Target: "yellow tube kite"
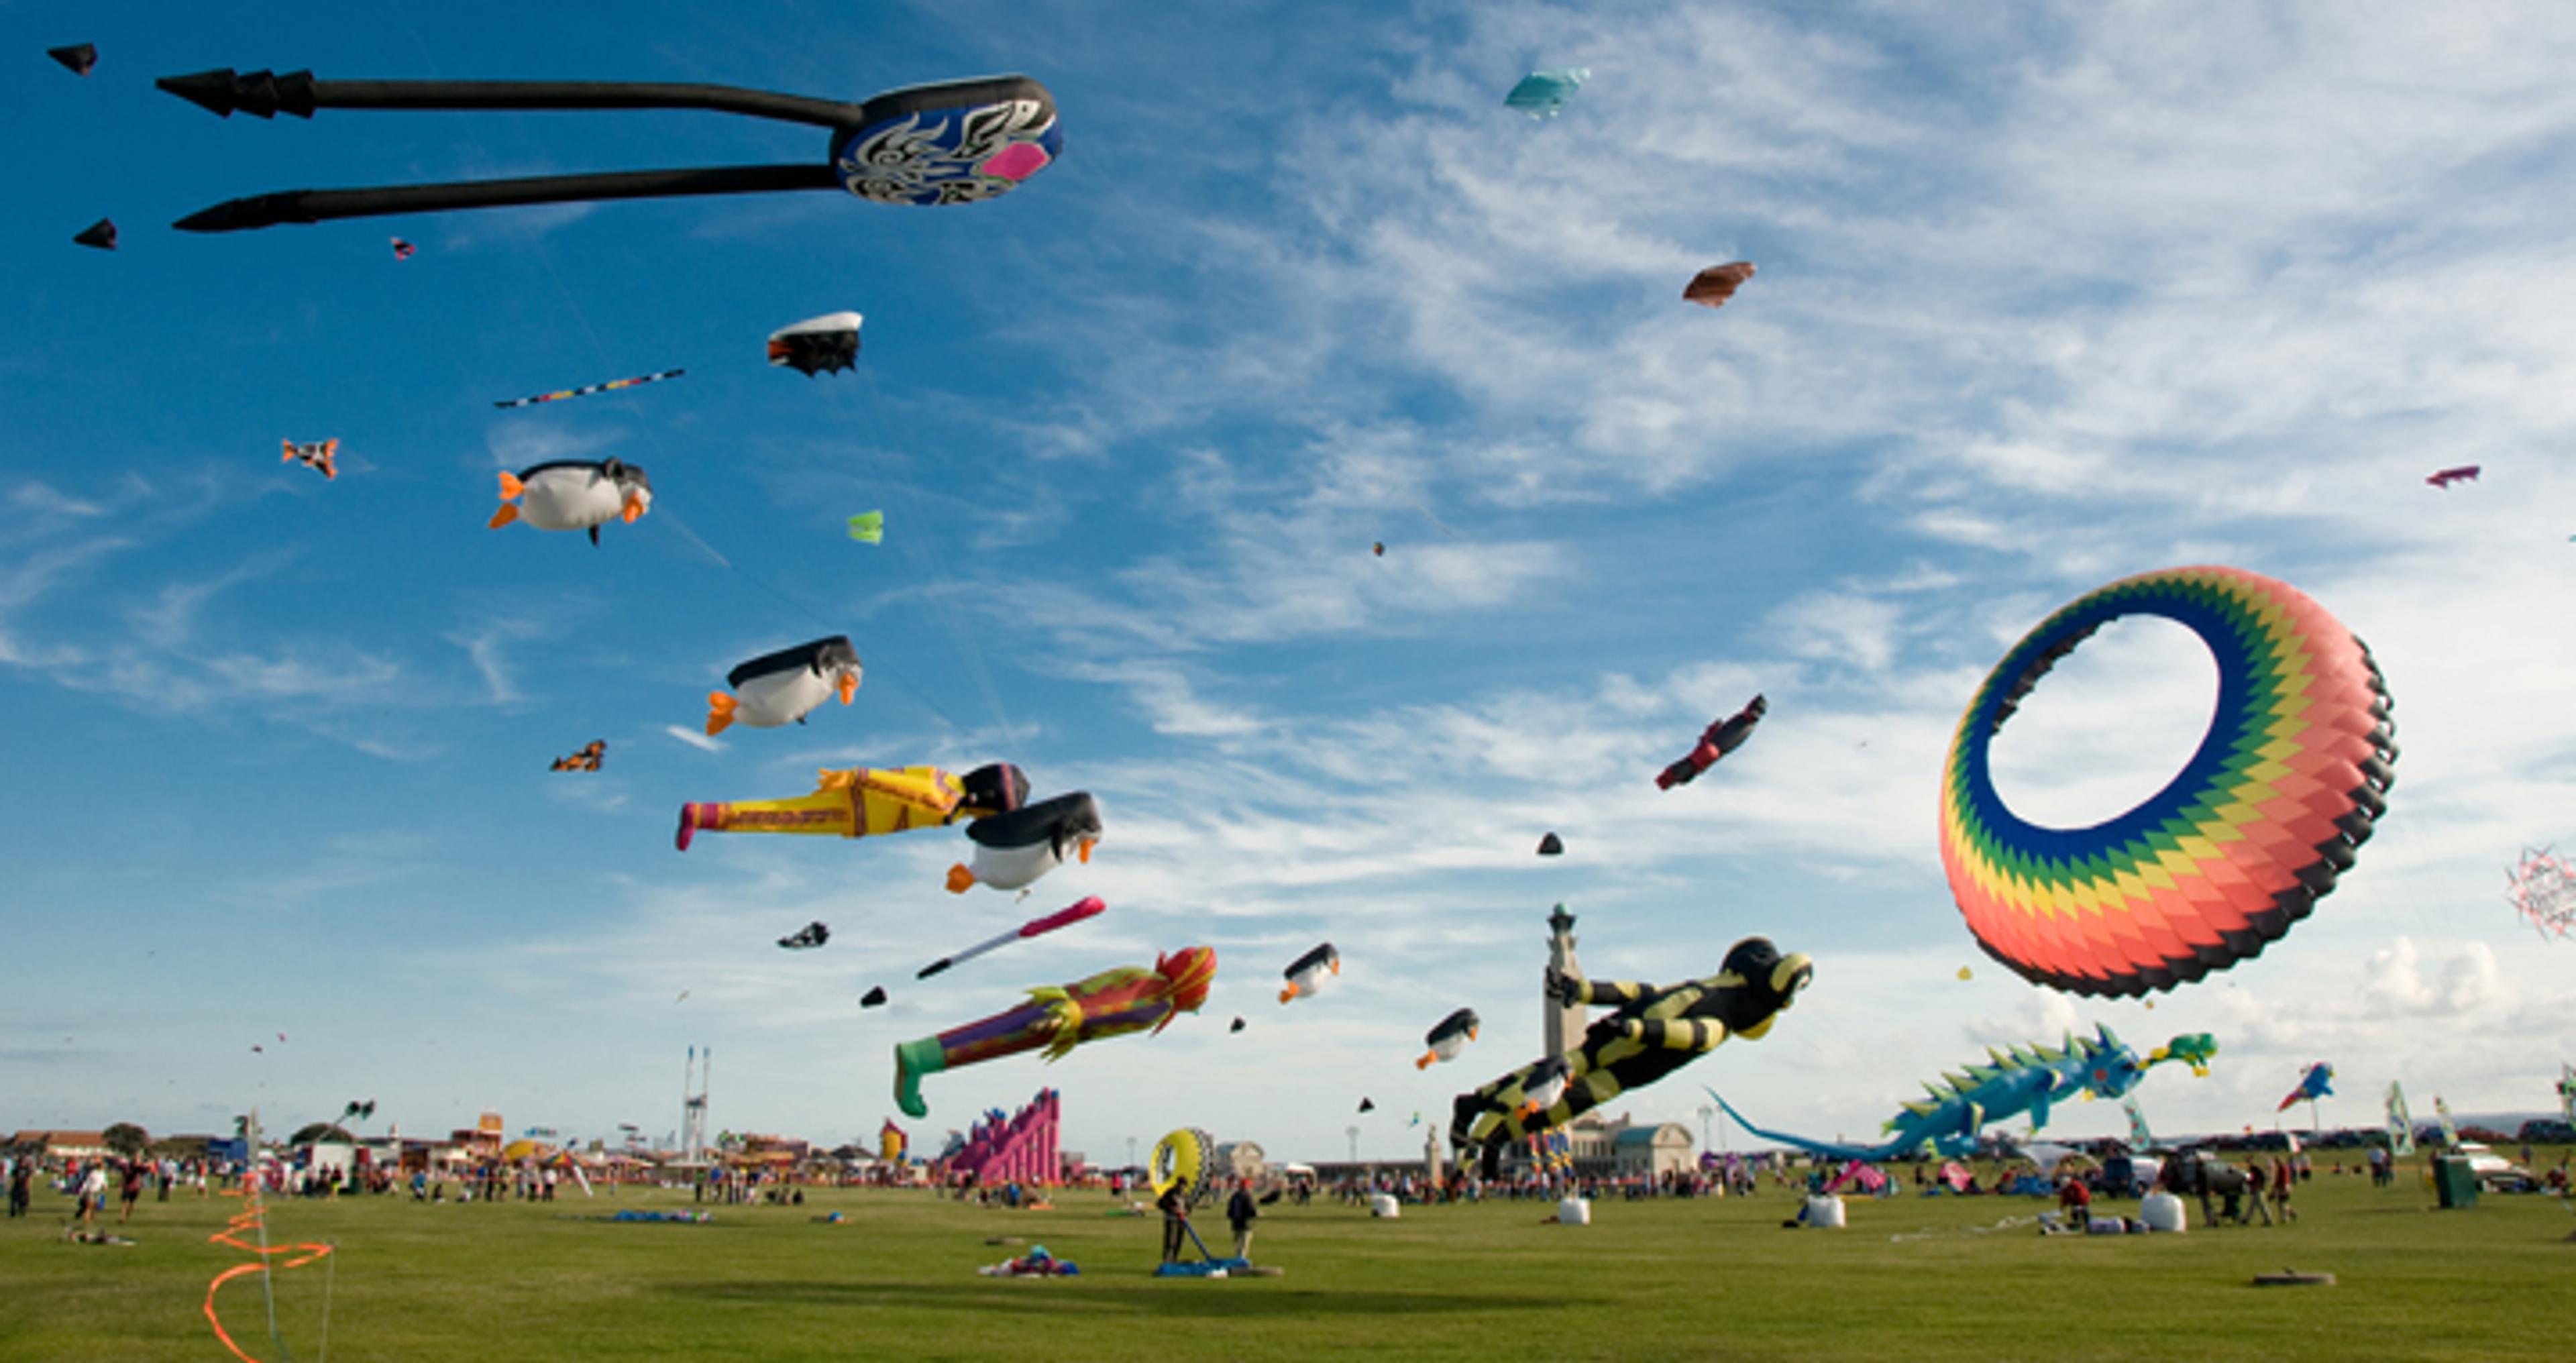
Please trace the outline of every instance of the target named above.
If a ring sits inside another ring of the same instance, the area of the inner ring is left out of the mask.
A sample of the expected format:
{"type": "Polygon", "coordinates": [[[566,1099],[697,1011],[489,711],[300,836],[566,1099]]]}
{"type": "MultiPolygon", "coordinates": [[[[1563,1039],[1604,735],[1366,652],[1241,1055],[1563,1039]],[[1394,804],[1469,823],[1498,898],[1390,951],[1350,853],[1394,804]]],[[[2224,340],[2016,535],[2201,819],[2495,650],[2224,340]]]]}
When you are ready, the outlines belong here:
{"type": "Polygon", "coordinates": [[[971,771],[962,779],[930,765],[891,769],[820,770],[816,790],[808,795],[784,800],[686,803],[681,812],[676,845],[685,852],[700,831],[830,834],[854,838],[889,834],[980,818],[1021,807],[1029,787],[1025,775],[1009,764],[994,764],[971,771]]]}

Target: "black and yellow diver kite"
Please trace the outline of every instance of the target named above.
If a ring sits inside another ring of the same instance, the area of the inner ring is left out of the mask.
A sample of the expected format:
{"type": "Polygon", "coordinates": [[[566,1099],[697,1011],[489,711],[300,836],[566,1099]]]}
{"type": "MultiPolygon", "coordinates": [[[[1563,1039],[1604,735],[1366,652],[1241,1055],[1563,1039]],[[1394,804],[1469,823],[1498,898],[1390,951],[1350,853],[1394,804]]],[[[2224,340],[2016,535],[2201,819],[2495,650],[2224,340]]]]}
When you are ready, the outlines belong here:
{"type": "Polygon", "coordinates": [[[1624,1092],[1655,1082],[1735,1036],[1759,1040],[1812,978],[1813,966],[1805,954],[1781,955],[1766,938],[1749,937],[1731,947],[1718,974],[1669,986],[1581,979],[1547,968],[1547,992],[1562,1004],[1616,1009],[1590,1024],[1575,1049],[1536,1061],[1456,1099],[1450,1136],[1461,1161],[1481,1154],[1487,1178],[1497,1175],[1500,1152],[1509,1144],[1554,1128],[1624,1092]]]}

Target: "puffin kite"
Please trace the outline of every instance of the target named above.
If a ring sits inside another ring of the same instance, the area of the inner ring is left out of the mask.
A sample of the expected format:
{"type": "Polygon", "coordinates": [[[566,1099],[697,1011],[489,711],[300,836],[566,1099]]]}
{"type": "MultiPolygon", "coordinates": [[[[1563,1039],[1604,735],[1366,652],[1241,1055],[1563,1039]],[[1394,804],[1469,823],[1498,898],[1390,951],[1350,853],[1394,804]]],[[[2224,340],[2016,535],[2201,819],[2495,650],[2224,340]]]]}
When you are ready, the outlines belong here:
{"type": "Polygon", "coordinates": [[[318,442],[300,443],[289,440],[282,442],[282,463],[302,462],[306,466],[318,470],[329,480],[336,480],[336,452],[339,441],[335,438],[318,442]]]}
{"type": "Polygon", "coordinates": [[[950,891],[958,894],[979,883],[999,890],[1022,890],[1070,858],[1086,863],[1104,831],[1095,800],[1088,792],[1076,792],[978,819],[966,826],[967,837],[977,845],[970,864],[952,865],[945,884],[950,891]]]}
{"type": "Polygon", "coordinates": [[[596,772],[600,770],[605,748],[604,740],[595,739],[570,755],[555,759],[549,769],[556,772],[579,771],[596,772]]]}
{"type": "Polygon", "coordinates": [[[760,729],[805,722],[806,716],[837,694],[842,704],[850,705],[861,682],[864,667],[851,641],[845,636],[832,636],[751,659],[733,668],[726,676],[733,693],[710,692],[706,734],[715,735],[737,722],[760,729]]]}
{"type": "Polygon", "coordinates": [[[595,547],[599,544],[599,527],[613,519],[632,524],[647,512],[653,495],[644,468],[615,459],[603,461],[552,461],[534,465],[515,474],[503,470],[499,475],[501,505],[487,524],[495,530],[522,519],[540,530],[584,530],[595,547]]]}
{"type": "Polygon", "coordinates": [[[828,942],[830,935],[829,927],[820,921],[814,921],[786,937],[778,939],[777,945],[788,950],[800,950],[820,947],[828,942]]]}
{"type": "Polygon", "coordinates": [[[767,359],[772,366],[791,367],[808,376],[855,368],[855,359],[861,348],[862,313],[843,311],[812,318],[771,333],[767,340],[767,359]]]}
{"type": "Polygon", "coordinates": [[[1476,1039],[1481,1021],[1472,1008],[1459,1008],[1446,1017],[1426,1034],[1426,1043],[1430,1050],[1416,1060],[1417,1069],[1426,1069],[1433,1063],[1454,1060],[1462,1053],[1465,1045],[1476,1039]]]}
{"type": "Polygon", "coordinates": [[[1319,992],[1327,974],[1338,976],[1340,969],[1340,959],[1337,951],[1329,941],[1311,949],[1292,962],[1282,973],[1288,984],[1280,993],[1279,1001],[1284,1005],[1301,996],[1312,997],[1319,992]]]}

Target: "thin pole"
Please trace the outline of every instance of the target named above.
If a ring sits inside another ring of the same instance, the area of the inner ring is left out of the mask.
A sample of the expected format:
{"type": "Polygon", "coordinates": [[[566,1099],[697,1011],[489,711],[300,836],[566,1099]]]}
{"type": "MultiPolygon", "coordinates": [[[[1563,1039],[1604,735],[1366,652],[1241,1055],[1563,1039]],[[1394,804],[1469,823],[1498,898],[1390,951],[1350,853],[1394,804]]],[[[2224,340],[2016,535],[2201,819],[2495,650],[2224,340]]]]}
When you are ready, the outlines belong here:
{"type": "Polygon", "coordinates": [[[276,74],[264,69],[245,73],[221,68],[189,75],[159,78],[157,87],[225,117],[238,110],[266,119],[283,112],[307,118],[320,108],[474,110],[698,109],[834,128],[854,128],[862,125],[862,105],[712,84],[563,81],[376,80],[318,80],[307,70],[276,74]]]}
{"type": "Polygon", "coordinates": [[[176,221],[180,230],[215,233],[361,217],[550,203],[842,188],[837,174],[830,165],[810,163],[620,172],[336,190],[292,190],[226,200],[176,221]]]}

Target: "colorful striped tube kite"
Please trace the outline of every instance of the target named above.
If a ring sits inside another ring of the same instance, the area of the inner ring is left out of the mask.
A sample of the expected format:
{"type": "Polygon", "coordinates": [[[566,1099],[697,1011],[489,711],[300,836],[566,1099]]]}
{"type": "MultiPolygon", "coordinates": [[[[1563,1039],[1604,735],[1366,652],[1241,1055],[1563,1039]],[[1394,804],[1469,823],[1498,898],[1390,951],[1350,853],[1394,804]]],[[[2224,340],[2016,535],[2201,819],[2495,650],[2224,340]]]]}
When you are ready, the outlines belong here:
{"type": "Polygon", "coordinates": [[[902,1111],[917,1119],[929,1112],[919,1088],[923,1076],[1044,1047],[1050,1063],[1083,1043],[1149,1030],[1158,1033],[1179,1013],[1194,1012],[1204,1003],[1216,973],[1216,955],[1212,948],[1198,945],[1159,957],[1153,969],[1132,966],[1112,969],[1066,985],[1029,990],[1029,1000],[1013,1008],[932,1036],[896,1045],[896,1099],[902,1111]]]}
{"type": "Polygon", "coordinates": [[[2330,892],[2384,812],[2396,758],[2391,699],[2367,647],[2311,599],[2286,584],[2241,569],[2205,566],[2146,573],[2108,585],[2059,610],[2018,642],[1983,682],[1959,723],[1942,776],[1941,849],[1950,888],[1974,936],[1988,953],[2033,982],[2073,993],[2124,997],[2171,989],[2258,954],[2330,892]],[[2194,631],[2217,659],[2220,695],[2211,727],[2190,762],[2164,789],[2124,815],[2087,829],[2042,829],[2015,816],[1995,793],[1987,752],[1993,736],[2046,670],[2102,625],[2126,615],[2158,615],[2194,631]]]}

